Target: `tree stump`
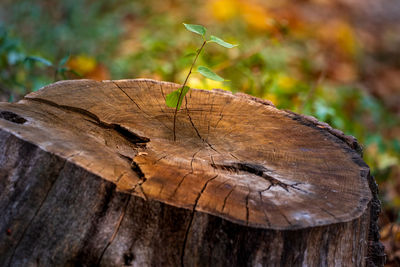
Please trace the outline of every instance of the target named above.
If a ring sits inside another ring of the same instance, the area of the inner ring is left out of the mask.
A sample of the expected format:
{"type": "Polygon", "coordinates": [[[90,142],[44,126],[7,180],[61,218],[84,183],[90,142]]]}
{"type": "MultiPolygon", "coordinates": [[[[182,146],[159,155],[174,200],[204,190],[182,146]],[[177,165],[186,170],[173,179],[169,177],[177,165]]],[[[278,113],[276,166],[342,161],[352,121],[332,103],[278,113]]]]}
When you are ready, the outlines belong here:
{"type": "Polygon", "coordinates": [[[209,91],[192,89],[177,116],[177,141],[173,141],[173,109],[165,106],[165,96],[180,86],[176,84],[139,79],[100,82],[84,80],[58,82],[28,95],[16,104],[0,102],[0,266],[7,266],[222,266],[348,266],[383,265],[383,250],[378,238],[377,219],[380,209],[376,185],[360,155],[360,149],[355,139],[312,118],[276,109],[270,102],[239,93],[233,94],[220,90],[209,91]]]}

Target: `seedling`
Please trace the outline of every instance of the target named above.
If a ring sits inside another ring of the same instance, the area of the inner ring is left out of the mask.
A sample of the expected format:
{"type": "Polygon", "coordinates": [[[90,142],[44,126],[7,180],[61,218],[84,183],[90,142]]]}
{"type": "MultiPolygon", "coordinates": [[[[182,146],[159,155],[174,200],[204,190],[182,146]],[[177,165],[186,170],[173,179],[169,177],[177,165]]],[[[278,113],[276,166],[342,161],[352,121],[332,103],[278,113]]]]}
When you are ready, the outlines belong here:
{"type": "Polygon", "coordinates": [[[67,79],[67,73],[71,73],[79,77],[83,77],[81,75],[72,69],[69,68],[65,66],[70,56],[68,53],[67,55],[62,58],[58,63],[59,64],[54,64],[50,61],[44,58],[37,56],[29,56],[25,57],[24,61],[30,63],[39,63],[54,70],[54,81],[57,81],[59,75],[61,75],[63,79],[67,79]]]}
{"type": "MultiPolygon", "coordinates": [[[[183,99],[190,89],[191,88],[186,85],[191,74],[194,66],[197,60],[199,55],[207,43],[216,43],[226,48],[232,48],[236,46],[225,41],[215,36],[211,35],[209,40],[206,39],[206,28],[201,25],[187,24],[183,23],[186,29],[201,36],[202,36],[203,42],[200,48],[196,52],[192,64],[181,88],[174,91],[167,95],[165,100],[168,107],[175,108],[173,124],[173,138],[176,142],[176,121],[177,113],[181,106],[183,99]]],[[[197,70],[200,74],[209,79],[217,81],[225,81],[225,79],[215,73],[210,69],[204,66],[198,66],[197,70]]]]}

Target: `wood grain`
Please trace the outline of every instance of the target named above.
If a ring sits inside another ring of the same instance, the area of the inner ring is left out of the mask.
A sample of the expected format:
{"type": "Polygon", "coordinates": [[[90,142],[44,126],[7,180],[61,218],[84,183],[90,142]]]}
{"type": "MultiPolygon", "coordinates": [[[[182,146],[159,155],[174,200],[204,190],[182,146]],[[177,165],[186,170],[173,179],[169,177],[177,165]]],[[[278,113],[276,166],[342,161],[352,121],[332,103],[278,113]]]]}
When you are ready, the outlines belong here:
{"type": "MultiPolygon", "coordinates": [[[[194,246],[204,238],[210,239],[209,243],[217,242],[205,232],[223,228],[222,232],[235,228],[252,227],[241,238],[254,238],[259,254],[252,256],[264,258],[262,249],[275,249],[282,254],[294,248],[267,248],[268,242],[257,243],[256,236],[260,235],[286,246],[296,239],[290,233],[300,236],[299,246],[308,247],[307,242],[323,243],[326,237],[333,239],[334,233],[330,229],[342,229],[340,238],[353,236],[357,241],[377,238],[368,236],[371,219],[371,206],[374,201],[370,186],[374,179],[369,176],[369,168],[362,160],[359,147],[355,139],[312,118],[277,109],[270,102],[241,94],[233,94],[220,90],[209,91],[193,89],[187,96],[177,117],[177,141],[173,141],[173,109],[165,106],[165,96],[180,86],[176,84],[143,79],[98,82],[89,80],[64,81],[56,83],[28,95],[16,104],[0,103],[0,127],[4,133],[34,145],[40,150],[65,160],[62,164],[58,161],[50,168],[57,173],[71,164],[79,167],[86,172],[101,178],[118,192],[122,207],[117,208],[127,212],[133,209],[131,195],[135,198],[134,202],[143,205],[173,207],[171,212],[182,214],[186,230],[179,235],[183,253],[170,261],[176,263],[194,259],[199,255],[212,255],[201,247],[198,255],[194,246]],[[220,220],[226,221],[230,227],[218,226],[220,220]],[[214,229],[203,227],[216,224],[214,229]],[[199,230],[190,230],[198,224],[199,230]]],[[[361,258],[367,255],[367,244],[357,249],[357,244],[349,244],[347,255],[357,254],[361,258]]],[[[112,240],[102,256],[106,256],[115,244],[114,239],[122,238],[118,230],[110,236],[112,240]]],[[[315,256],[303,256],[301,263],[308,257],[309,262],[320,263],[324,261],[314,249],[315,256]]],[[[126,225],[125,217],[114,217],[118,225],[126,225]]],[[[276,257],[283,266],[283,259],[291,262],[289,255],[276,257]]],[[[331,243],[342,246],[348,242],[342,239],[331,243]]],[[[54,181],[49,181],[45,188],[51,187],[54,181]]],[[[333,260],[336,253],[327,252],[333,260]]]]}
{"type": "Polygon", "coordinates": [[[306,122],[298,116],[246,98],[219,91],[192,90],[187,97],[187,109],[182,108],[177,117],[177,142],[172,141],[173,109],[166,107],[163,96],[176,89],[177,85],[169,83],[158,83],[150,80],[97,82],[87,80],[68,82],[67,89],[63,81],[29,95],[19,105],[31,109],[41,121],[36,120],[34,126],[28,123],[17,126],[26,128],[21,134],[24,139],[28,139],[48,151],[62,155],[71,161],[116,184],[118,189],[176,206],[210,213],[243,224],[274,229],[295,229],[352,220],[364,212],[371,198],[367,180],[368,168],[357,154],[344,142],[324,129],[306,122]],[[120,131],[120,140],[99,135],[105,127],[109,131],[120,131]],[[140,177],[131,169],[132,163],[143,172],[144,177],[140,177]],[[61,123],[63,127],[56,127],[61,123]]]}

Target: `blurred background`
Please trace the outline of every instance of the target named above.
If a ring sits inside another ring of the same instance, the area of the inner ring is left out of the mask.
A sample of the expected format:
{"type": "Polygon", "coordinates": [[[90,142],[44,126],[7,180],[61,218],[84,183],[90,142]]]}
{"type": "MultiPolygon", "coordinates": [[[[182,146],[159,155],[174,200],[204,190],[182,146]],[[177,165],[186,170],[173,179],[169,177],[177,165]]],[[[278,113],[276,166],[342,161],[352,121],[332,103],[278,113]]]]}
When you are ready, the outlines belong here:
{"type": "Polygon", "coordinates": [[[52,82],[63,79],[89,78],[99,80],[107,79],[148,78],[182,83],[193,59],[193,53],[201,44],[201,38],[185,29],[181,23],[201,24],[207,27],[210,33],[240,46],[229,50],[213,44],[207,45],[198,62],[211,68],[230,82],[216,82],[204,79],[194,73],[188,82],[191,87],[204,89],[219,88],[235,92],[239,91],[270,100],[278,107],[313,116],[357,138],[364,148],[364,156],[379,184],[383,210],[380,219],[382,241],[386,247],[388,266],[400,266],[400,17],[400,1],[392,0],[301,0],[297,1],[279,0],[270,1],[230,0],[209,0],[205,1],[187,0],[142,1],[76,0],[61,1],[41,0],[0,0],[0,101],[16,101],[26,94],[52,82]]]}

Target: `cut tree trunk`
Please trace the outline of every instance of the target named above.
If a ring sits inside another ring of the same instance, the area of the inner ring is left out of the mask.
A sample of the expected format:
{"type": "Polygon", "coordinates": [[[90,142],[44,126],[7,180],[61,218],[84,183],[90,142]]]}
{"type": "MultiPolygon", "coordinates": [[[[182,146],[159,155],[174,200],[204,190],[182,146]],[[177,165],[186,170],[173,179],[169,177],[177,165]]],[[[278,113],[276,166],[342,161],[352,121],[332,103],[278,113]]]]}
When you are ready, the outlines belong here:
{"type": "Polygon", "coordinates": [[[28,95],[16,104],[0,103],[0,266],[61,266],[65,265],[92,266],[347,266],[383,265],[383,259],[377,226],[377,219],[380,209],[376,185],[360,155],[360,148],[355,139],[312,118],[276,109],[270,102],[241,94],[233,94],[220,90],[207,91],[192,89],[177,116],[177,141],[173,141],[173,109],[165,106],[165,96],[180,86],[176,84],[140,79],[101,82],[82,80],[58,82],[28,95]]]}

